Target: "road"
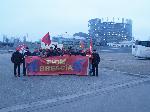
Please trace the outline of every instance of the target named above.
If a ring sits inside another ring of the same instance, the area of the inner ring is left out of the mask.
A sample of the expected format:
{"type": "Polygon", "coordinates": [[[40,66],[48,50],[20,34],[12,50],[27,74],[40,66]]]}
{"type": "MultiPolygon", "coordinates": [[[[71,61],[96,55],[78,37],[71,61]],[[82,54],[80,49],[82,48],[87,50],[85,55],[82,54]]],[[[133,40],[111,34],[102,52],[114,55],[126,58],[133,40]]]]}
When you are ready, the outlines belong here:
{"type": "Polygon", "coordinates": [[[150,103],[150,94],[149,96],[150,90],[150,79],[143,79],[139,80],[136,80],[136,81],[124,84],[118,85],[113,86],[88,92],[76,95],[68,96],[57,99],[53,100],[55,99],[48,100],[32,103],[28,105],[22,105],[11,108],[4,109],[0,110],[0,112],[5,112],[9,110],[11,110],[14,112],[149,112],[150,108],[149,101],[150,103]]]}
{"type": "Polygon", "coordinates": [[[150,82],[146,82],[135,86],[133,87],[129,87],[108,91],[104,93],[100,94],[96,94],[85,97],[81,97],[77,99],[72,101],[54,105],[52,106],[45,107],[40,109],[34,109],[36,110],[29,109],[31,110],[27,112],[33,111],[31,112],[149,112],[150,110],[150,82]]]}

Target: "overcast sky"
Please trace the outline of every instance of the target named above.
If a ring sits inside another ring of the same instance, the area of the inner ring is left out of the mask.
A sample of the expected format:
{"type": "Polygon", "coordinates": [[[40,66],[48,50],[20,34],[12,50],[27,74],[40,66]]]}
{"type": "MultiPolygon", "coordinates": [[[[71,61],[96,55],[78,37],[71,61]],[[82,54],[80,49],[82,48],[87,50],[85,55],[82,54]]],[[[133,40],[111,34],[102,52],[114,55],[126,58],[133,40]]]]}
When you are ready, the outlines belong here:
{"type": "Polygon", "coordinates": [[[150,36],[150,0],[0,0],[0,39],[2,39],[2,35],[5,34],[9,35],[20,36],[24,35],[28,33],[30,40],[35,40],[40,38],[49,31],[50,32],[54,34],[61,34],[65,32],[72,34],[79,31],[88,33],[88,20],[94,18],[105,18],[107,17],[112,18],[114,17],[119,18],[123,18],[121,17],[132,19],[133,23],[133,36],[137,38],[143,39],[148,39],[150,36]]]}

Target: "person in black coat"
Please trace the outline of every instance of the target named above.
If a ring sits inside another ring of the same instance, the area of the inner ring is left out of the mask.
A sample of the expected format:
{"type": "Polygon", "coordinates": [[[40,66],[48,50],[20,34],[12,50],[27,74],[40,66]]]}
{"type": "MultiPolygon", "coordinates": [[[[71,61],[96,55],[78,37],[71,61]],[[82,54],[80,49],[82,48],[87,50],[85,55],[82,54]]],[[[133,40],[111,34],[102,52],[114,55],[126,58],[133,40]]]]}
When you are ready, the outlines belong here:
{"type": "Polygon", "coordinates": [[[19,49],[15,49],[17,50],[12,54],[11,60],[13,64],[14,62],[14,76],[17,77],[17,73],[19,78],[20,76],[20,66],[23,61],[23,56],[19,51],[19,49]],[[18,74],[16,71],[18,67],[18,74]]]}
{"type": "Polygon", "coordinates": [[[39,56],[40,54],[38,49],[37,48],[33,51],[32,56],[39,56]]]}
{"type": "Polygon", "coordinates": [[[63,53],[61,49],[59,48],[57,48],[57,56],[63,56],[63,53]]]}
{"type": "Polygon", "coordinates": [[[96,50],[93,50],[92,57],[92,68],[93,76],[95,76],[95,68],[96,70],[96,76],[98,76],[98,65],[100,61],[100,57],[98,53],[97,54],[96,50]]]}
{"type": "Polygon", "coordinates": [[[55,51],[52,46],[51,48],[50,46],[50,49],[48,53],[47,52],[47,57],[56,56],[56,52],[55,51]]]}
{"type": "Polygon", "coordinates": [[[23,76],[26,76],[26,71],[25,62],[25,58],[28,56],[32,56],[32,53],[30,52],[28,47],[26,47],[26,49],[24,53],[23,54],[23,76]]]}

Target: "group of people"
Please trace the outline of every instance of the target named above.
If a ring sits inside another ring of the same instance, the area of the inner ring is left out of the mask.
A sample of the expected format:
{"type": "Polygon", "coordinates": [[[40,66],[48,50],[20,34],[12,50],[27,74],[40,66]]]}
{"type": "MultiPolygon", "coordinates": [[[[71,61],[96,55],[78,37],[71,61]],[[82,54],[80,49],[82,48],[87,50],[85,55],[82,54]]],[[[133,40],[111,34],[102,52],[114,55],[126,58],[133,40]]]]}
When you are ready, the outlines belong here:
{"type": "Polygon", "coordinates": [[[89,58],[89,67],[90,75],[97,76],[98,76],[98,65],[100,61],[100,57],[98,53],[94,49],[92,53],[88,50],[85,51],[81,50],[77,50],[73,49],[70,47],[66,50],[67,49],[63,49],[57,48],[57,45],[54,46],[56,47],[50,47],[50,49],[41,49],[43,48],[35,49],[32,54],[31,52],[30,52],[28,47],[27,46],[22,54],[21,52],[20,54],[19,49],[15,49],[17,50],[12,54],[11,60],[14,64],[14,76],[17,77],[17,76],[20,77],[20,66],[23,62],[23,76],[26,76],[25,58],[27,56],[40,56],[42,58],[46,58],[52,56],[58,56],[69,55],[73,55],[77,56],[75,55],[88,56],[89,58]],[[18,67],[18,71],[17,69],[18,67]],[[95,72],[96,70],[96,74],[95,72]]]}
{"type": "Polygon", "coordinates": [[[48,57],[52,56],[56,56],[71,55],[77,55],[86,56],[86,52],[83,52],[83,50],[73,49],[71,48],[73,47],[69,47],[68,49],[61,48],[63,49],[57,48],[57,46],[56,44],[54,48],[52,47],[51,46],[49,50],[48,48],[44,49],[40,48],[41,49],[35,49],[33,53],[32,52],[32,56],[48,57]]]}
{"type": "Polygon", "coordinates": [[[23,62],[23,76],[26,76],[26,72],[25,61],[25,57],[28,56],[32,56],[32,53],[30,52],[28,47],[27,46],[24,53],[20,53],[20,49],[16,48],[16,51],[12,54],[11,59],[12,63],[14,63],[14,76],[17,77],[17,76],[20,77],[20,66],[23,62]],[[18,67],[18,71],[17,69],[18,67]]]}

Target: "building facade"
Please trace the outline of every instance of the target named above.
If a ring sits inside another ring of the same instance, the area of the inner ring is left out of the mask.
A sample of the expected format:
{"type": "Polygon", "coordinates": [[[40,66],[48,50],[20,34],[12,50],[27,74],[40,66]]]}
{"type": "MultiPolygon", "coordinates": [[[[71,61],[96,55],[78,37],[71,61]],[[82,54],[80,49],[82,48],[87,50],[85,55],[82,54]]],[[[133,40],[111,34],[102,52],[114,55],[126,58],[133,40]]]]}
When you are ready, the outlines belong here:
{"type": "Polygon", "coordinates": [[[99,44],[106,44],[112,42],[130,41],[132,40],[132,21],[131,19],[127,19],[121,18],[123,19],[117,18],[118,19],[113,18],[111,21],[109,18],[105,19],[101,18],[103,19],[95,18],[97,19],[92,19],[88,21],[89,33],[90,36],[95,39],[99,42],[101,43],[99,44]]]}

